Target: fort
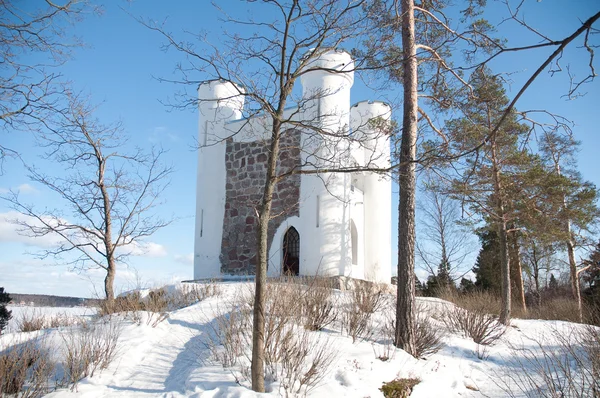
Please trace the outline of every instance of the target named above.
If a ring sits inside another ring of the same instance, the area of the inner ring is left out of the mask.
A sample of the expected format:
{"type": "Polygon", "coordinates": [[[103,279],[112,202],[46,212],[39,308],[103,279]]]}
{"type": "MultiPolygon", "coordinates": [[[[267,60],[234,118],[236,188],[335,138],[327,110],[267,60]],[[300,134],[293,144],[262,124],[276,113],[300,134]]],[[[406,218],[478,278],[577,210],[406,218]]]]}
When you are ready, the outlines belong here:
{"type": "MultiPolygon", "coordinates": [[[[377,101],[363,101],[351,106],[350,91],[354,81],[354,62],[345,51],[329,50],[307,62],[306,71],[301,76],[302,93],[296,106],[285,110],[277,169],[277,174],[283,177],[277,182],[273,197],[272,218],[269,222],[269,250],[268,275],[275,276],[285,273],[301,275],[345,276],[377,282],[391,282],[391,181],[389,177],[371,170],[388,168],[390,164],[390,138],[380,126],[382,121],[389,122],[392,110],[387,104],[377,101]],[[334,172],[348,169],[360,170],[351,172],[334,172]]],[[[226,80],[212,80],[201,83],[198,88],[199,112],[199,140],[194,264],[194,278],[199,279],[231,275],[253,275],[256,268],[256,241],[257,209],[263,193],[270,142],[272,117],[262,114],[242,118],[246,92],[243,87],[226,80]]]]}

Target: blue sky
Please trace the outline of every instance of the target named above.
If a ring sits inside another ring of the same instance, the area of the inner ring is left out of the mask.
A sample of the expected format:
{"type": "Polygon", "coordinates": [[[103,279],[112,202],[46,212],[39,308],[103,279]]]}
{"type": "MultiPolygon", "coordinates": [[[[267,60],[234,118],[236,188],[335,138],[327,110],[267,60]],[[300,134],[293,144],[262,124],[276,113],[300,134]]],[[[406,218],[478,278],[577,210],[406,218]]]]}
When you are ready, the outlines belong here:
{"type": "MultiPolygon", "coordinates": [[[[139,1],[105,2],[101,16],[91,15],[72,29],[88,46],[76,50],[73,58],[59,69],[73,83],[74,87],[89,94],[93,102],[101,104],[97,116],[107,123],[121,120],[132,142],[145,149],[158,144],[169,151],[165,160],[176,168],[171,184],[163,196],[166,202],[160,213],[176,216],[176,222],[151,237],[152,249],[145,255],[130,258],[130,268],[121,268],[116,286],[117,291],[134,287],[138,280],[151,285],[192,278],[192,262],[194,222],[196,155],[193,146],[197,128],[197,112],[189,111],[171,111],[159,102],[168,100],[178,90],[173,84],[159,82],[156,77],[173,78],[175,65],[181,58],[177,53],[161,51],[162,38],[136,22],[131,15],[166,21],[167,30],[178,34],[184,29],[192,31],[206,30],[214,45],[218,47],[223,25],[208,1],[139,1]]],[[[0,284],[10,292],[89,296],[101,291],[102,273],[96,272],[79,275],[62,266],[39,260],[26,253],[51,242],[32,241],[18,235],[12,226],[1,220],[12,215],[5,203],[0,202],[0,284]]],[[[600,186],[600,174],[597,165],[600,140],[597,130],[600,123],[600,82],[595,82],[586,86],[587,95],[572,102],[560,97],[569,89],[565,72],[551,77],[545,72],[534,84],[517,105],[518,109],[544,109],[561,114],[576,123],[575,134],[582,144],[578,160],[584,178],[600,186]]],[[[526,2],[525,19],[553,39],[561,39],[579,26],[580,22],[598,11],[598,3],[594,1],[575,0],[568,2],[562,0],[526,2]]],[[[552,50],[546,49],[503,56],[493,64],[493,71],[511,73],[512,85],[507,89],[510,97],[552,50]]],[[[32,203],[42,206],[50,199],[42,187],[30,184],[24,171],[16,162],[8,161],[0,178],[0,191],[17,188],[32,203]]],[[[31,160],[36,159],[31,136],[23,133],[2,133],[0,138],[5,146],[20,150],[31,160]]],[[[565,52],[561,66],[570,64],[574,73],[586,73],[585,66],[588,62],[585,51],[573,47],[565,52]]],[[[512,45],[531,44],[532,36],[508,22],[497,27],[512,45]]],[[[367,99],[388,99],[398,95],[398,91],[373,92],[357,84],[351,102],[367,99]]],[[[495,24],[499,24],[503,9],[499,4],[492,2],[488,16],[495,24]]],[[[225,8],[235,6],[237,2],[227,1],[222,3],[225,8]]],[[[397,197],[395,192],[393,204],[396,215],[397,197]]],[[[393,116],[398,119],[402,114],[396,109],[393,116]]],[[[206,77],[199,75],[194,77],[200,80],[206,77]]]]}

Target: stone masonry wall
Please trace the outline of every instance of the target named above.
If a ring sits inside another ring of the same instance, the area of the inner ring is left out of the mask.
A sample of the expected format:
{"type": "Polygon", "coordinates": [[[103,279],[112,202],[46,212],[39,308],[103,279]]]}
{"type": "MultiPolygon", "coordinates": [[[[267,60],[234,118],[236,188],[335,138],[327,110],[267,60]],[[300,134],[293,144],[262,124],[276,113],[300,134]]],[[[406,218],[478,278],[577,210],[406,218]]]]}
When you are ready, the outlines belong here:
{"type": "MultiPolygon", "coordinates": [[[[270,143],[266,141],[245,143],[235,142],[229,139],[226,146],[226,170],[227,174],[225,211],[221,252],[221,272],[225,274],[255,274],[256,263],[257,212],[263,193],[267,166],[266,162],[270,143]]],[[[270,248],[276,230],[287,217],[299,215],[300,175],[296,174],[283,179],[275,187],[271,213],[273,218],[269,222],[268,244],[270,248]]],[[[278,162],[278,174],[300,166],[300,133],[295,130],[288,130],[283,133],[280,143],[280,158],[278,162]]]]}

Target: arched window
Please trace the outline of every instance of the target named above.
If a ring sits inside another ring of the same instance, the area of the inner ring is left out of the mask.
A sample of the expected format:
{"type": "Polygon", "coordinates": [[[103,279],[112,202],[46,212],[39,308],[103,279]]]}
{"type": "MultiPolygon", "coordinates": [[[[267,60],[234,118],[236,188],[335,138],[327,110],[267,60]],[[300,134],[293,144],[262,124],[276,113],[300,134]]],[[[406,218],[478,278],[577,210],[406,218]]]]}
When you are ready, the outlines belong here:
{"type": "Polygon", "coordinates": [[[299,275],[300,242],[299,232],[294,227],[290,227],[286,232],[283,239],[283,265],[282,269],[284,274],[295,275],[299,275]]]}
{"type": "Polygon", "coordinates": [[[358,263],[358,235],[357,230],[355,224],[353,220],[351,220],[351,248],[352,260],[352,264],[355,265],[358,263]]]}

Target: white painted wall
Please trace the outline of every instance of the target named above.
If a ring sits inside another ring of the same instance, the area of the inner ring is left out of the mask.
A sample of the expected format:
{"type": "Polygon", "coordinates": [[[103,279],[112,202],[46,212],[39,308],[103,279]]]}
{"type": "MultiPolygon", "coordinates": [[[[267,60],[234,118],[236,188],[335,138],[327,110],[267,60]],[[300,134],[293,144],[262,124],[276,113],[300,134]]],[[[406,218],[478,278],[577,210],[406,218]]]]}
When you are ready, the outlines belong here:
{"type": "MultiPolygon", "coordinates": [[[[391,241],[391,181],[390,177],[374,172],[364,172],[363,179],[364,192],[365,248],[365,279],[380,282],[391,283],[391,259],[390,255],[391,241]]],[[[351,108],[351,124],[354,133],[367,139],[364,146],[364,161],[363,165],[367,167],[386,168],[390,166],[390,144],[388,136],[373,128],[369,121],[375,118],[390,119],[391,115],[391,108],[384,102],[360,102],[351,108]]]]}
{"type": "Polygon", "coordinates": [[[198,152],[197,191],[196,192],[196,214],[194,260],[194,279],[209,278],[219,276],[221,265],[220,260],[225,202],[226,169],[225,164],[226,140],[230,135],[223,126],[227,121],[240,118],[244,102],[241,88],[231,83],[217,80],[201,83],[198,88],[199,108],[199,126],[198,141],[201,146],[198,152]]]}

